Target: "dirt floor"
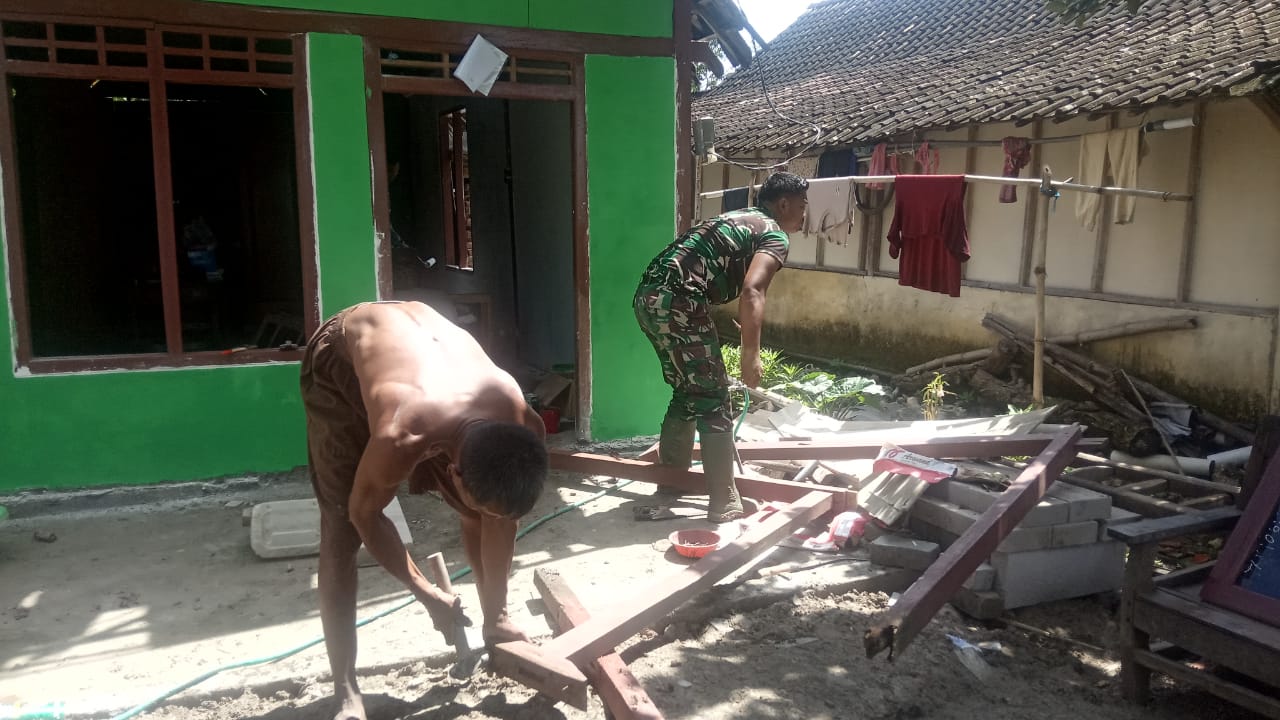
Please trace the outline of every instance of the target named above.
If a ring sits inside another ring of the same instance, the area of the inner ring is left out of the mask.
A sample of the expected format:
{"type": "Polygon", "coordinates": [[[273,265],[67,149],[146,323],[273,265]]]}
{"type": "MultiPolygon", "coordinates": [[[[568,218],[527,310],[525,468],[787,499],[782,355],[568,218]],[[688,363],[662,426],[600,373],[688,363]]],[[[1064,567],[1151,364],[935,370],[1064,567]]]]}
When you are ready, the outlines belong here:
{"type": "MultiPolygon", "coordinates": [[[[1118,693],[1114,596],[1100,596],[1024,609],[1005,616],[1048,633],[976,623],[947,607],[894,664],[862,654],[862,635],[891,599],[882,592],[852,592],[848,588],[903,589],[911,579],[853,562],[714,590],[624,646],[622,654],[666,718],[831,718],[1133,719],[1216,720],[1257,718],[1203,694],[1159,683],[1152,706],[1139,710],[1124,704],[1118,693]],[[946,634],[999,645],[983,654],[993,673],[984,683],[972,675],[955,656],[946,634]]],[[[253,502],[305,496],[309,489],[298,473],[246,482],[188,487],[186,496],[121,500],[124,491],[15,503],[14,519],[0,527],[0,718],[8,708],[61,700],[72,717],[108,717],[179,683],[233,661],[269,655],[318,637],[314,590],[315,558],[263,561],[253,556],[240,515],[253,502]],[[37,532],[57,535],[55,542],[38,541],[37,532]]],[[[519,542],[511,593],[513,617],[541,640],[549,636],[531,581],[534,568],[551,566],[563,574],[589,609],[603,607],[636,590],[638,581],[684,565],[662,539],[675,528],[704,526],[700,520],[636,522],[631,507],[648,501],[653,488],[636,483],[548,522],[519,542]]],[[[415,605],[361,629],[362,684],[371,718],[591,718],[606,717],[594,694],[587,713],[556,704],[510,681],[484,672],[463,683],[446,675],[452,655],[415,605]]],[[[323,649],[317,645],[278,663],[220,673],[142,716],[169,720],[251,718],[329,720],[334,712],[323,649]]],[[[428,497],[401,497],[415,537],[415,558],[443,549],[453,568],[461,559],[455,524],[443,504],[428,497]]],[[[361,570],[361,618],[401,603],[404,593],[379,568],[361,570]]],[[[596,493],[610,482],[555,474],[556,485],[530,517],[539,517],[596,493]]],[[[473,586],[459,583],[467,607],[476,607],[473,586]]]]}

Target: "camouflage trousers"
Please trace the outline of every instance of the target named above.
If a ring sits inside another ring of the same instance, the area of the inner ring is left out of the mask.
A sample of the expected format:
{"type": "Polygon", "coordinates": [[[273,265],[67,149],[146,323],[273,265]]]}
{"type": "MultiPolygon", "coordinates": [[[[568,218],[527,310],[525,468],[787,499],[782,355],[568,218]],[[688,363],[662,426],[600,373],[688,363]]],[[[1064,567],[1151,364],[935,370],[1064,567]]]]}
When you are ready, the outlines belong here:
{"type": "Polygon", "coordinates": [[[699,432],[732,432],[734,423],[729,394],[729,379],[724,365],[719,342],[706,300],[673,293],[660,286],[643,284],[637,289],[633,303],[637,321],[657,353],[666,383],[674,389],[667,415],[687,420],[697,419],[699,432]]]}

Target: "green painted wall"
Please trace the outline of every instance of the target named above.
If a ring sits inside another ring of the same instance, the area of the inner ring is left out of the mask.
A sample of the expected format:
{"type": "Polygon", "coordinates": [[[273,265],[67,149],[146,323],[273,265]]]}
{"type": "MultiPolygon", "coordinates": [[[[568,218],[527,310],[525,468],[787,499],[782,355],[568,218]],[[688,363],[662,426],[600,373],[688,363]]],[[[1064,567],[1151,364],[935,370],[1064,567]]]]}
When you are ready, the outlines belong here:
{"type": "Polygon", "coordinates": [[[592,436],[601,439],[656,433],[670,394],[662,380],[658,359],[636,324],[632,308],[632,293],[645,266],[675,235],[675,126],[674,61],[669,58],[623,58],[589,55],[586,64],[588,175],[590,218],[592,377],[592,436]]]}
{"type": "Polygon", "coordinates": [[[600,2],[596,0],[258,0],[219,0],[224,2],[257,6],[461,22],[519,27],[651,37],[671,37],[672,0],[645,0],[638,2],[600,2]]]}
{"type": "Polygon", "coordinates": [[[359,302],[377,299],[376,265],[369,149],[362,39],[356,36],[313,34],[308,36],[308,67],[311,103],[313,164],[315,173],[317,235],[319,253],[321,316],[327,317],[344,308],[359,302]]]}

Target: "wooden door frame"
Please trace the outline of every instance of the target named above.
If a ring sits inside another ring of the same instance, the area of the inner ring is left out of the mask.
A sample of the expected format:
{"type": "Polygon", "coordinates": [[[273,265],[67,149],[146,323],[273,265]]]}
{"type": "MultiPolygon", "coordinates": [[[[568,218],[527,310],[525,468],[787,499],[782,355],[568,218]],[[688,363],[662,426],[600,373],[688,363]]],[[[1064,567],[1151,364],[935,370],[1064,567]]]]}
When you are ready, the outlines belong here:
{"type": "MultiPolygon", "coordinates": [[[[567,62],[571,69],[571,83],[566,85],[525,84],[510,82],[496,82],[487,97],[494,99],[559,101],[569,103],[572,187],[573,271],[575,294],[575,385],[576,391],[575,430],[580,440],[590,439],[592,396],[589,241],[585,91],[585,53],[534,50],[515,53],[519,57],[567,62]]],[[[464,98],[473,94],[456,79],[383,75],[380,61],[385,39],[366,36],[364,51],[369,142],[370,146],[378,294],[381,299],[389,299],[393,291],[393,278],[390,230],[389,185],[386,170],[386,140],[384,98],[385,93],[464,98]]],[[[443,45],[420,46],[395,40],[396,48],[417,52],[464,52],[466,47],[443,45]]]]}

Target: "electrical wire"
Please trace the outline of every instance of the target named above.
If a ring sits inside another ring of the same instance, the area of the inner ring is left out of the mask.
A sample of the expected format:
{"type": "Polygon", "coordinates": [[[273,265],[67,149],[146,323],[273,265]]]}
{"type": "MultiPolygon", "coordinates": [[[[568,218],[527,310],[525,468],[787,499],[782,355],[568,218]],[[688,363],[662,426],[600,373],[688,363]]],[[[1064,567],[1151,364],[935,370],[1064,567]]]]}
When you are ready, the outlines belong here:
{"type": "MultiPolygon", "coordinates": [[[[125,712],[113,716],[111,720],[129,720],[150,709],[167,699],[223,672],[244,667],[272,663],[299,653],[323,642],[322,636],[276,654],[234,662],[207,671],[181,684],[168,689],[125,712]]],[[[576,502],[564,506],[536,520],[519,530],[515,536],[517,540],[548,521],[621,489],[635,481],[625,480],[576,502]]],[[[362,627],[419,602],[410,594],[405,600],[357,622],[355,628],[362,627]]],[[[450,581],[456,581],[472,572],[471,566],[465,566],[450,575],[450,581]]]]}
{"type": "MultiPolygon", "coordinates": [[[[786,115],[779,111],[771,98],[765,79],[765,74],[761,68],[760,54],[762,49],[752,35],[751,40],[753,52],[756,58],[756,70],[758,74],[762,93],[771,111],[781,119],[795,126],[807,126],[815,130],[815,136],[809,144],[796,154],[779,162],[769,165],[752,165],[731,160],[720,155],[716,156],[721,162],[750,171],[756,171],[771,170],[786,166],[791,162],[803,156],[816,146],[822,139],[822,127],[816,123],[798,121],[786,115]]],[[[743,18],[747,17],[738,0],[733,1],[743,18]]]]}

